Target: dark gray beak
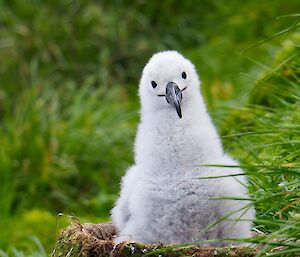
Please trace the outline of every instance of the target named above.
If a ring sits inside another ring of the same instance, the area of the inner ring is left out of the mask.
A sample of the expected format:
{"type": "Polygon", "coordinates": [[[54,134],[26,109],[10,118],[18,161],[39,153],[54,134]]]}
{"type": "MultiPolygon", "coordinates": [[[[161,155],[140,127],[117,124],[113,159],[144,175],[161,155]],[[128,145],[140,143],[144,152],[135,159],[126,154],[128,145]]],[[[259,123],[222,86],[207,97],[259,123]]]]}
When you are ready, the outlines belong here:
{"type": "Polygon", "coordinates": [[[175,82],[169,82],[166,87],[166,94],[165,96],[168,103],[175,107],[177,113],[180,119],[182,116],[181,108],[180,104],[182,100],[182,92],[175,82]]]}

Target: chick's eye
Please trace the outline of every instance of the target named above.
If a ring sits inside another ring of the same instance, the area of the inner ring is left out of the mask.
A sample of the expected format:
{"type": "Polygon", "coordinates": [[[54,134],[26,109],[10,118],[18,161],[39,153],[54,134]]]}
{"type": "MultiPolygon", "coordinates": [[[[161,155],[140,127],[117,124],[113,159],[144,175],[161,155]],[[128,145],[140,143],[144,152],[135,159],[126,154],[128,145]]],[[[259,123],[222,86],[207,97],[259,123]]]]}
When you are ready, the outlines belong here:
{"type": "Polygon", "coordinates": [[[155,81],[151,81],[151,84],[153,88],[156,88],[157,87],[157,83],[155,81]]]}
{"type": "Polygon", "coordinates": [[[186,72],[182,72],[182,78],[185,79],[187,78],[187,76],[186,72]]]}

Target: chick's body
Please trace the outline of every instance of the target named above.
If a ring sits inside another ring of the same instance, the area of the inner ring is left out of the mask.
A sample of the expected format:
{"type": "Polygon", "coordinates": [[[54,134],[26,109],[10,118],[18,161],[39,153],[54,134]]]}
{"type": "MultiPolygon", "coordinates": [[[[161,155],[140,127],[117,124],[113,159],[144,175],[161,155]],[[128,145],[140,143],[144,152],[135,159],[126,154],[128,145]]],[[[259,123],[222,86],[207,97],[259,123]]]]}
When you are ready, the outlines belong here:
{"type": "Polygon", "coordinates": [[[244,177],[228,177],[222,178],[200,179],[204,177],[211,177],[242,173],[238,168],[232,169],[222,167],[204,166],[208,165],[221,165],[230,166],[238,164],[223,152],[221,142],[206,110],[204,102],[199,90],[199,81],[193,66],[190,62],[175,51],[168,51],[154,55],[144,69],[140,84],[141,110],[141,121],[138,128],[135,146],[135,165],[131,167],[123,178],[120,196],[112,212],[112,219],[119,233],[115,241],[132,240],[145,243],[182,243],[199,241],[208,239],[237,238],[250,237],[251,221],[254,215],[254,210],[246,206],[250,203],[245,201],[212,199],[228,197],[248,198],[244,177]],[[175,111],[171,103],[158,95],[163,95],[166,85],[171,81],[181,90],[183,100],[179,103],[182,113],[182,118],[178,117],[178,105],[175,111]],[[207,227],[227,216],[227,220],[223,221],[212,227],[207,227]],[[157,87],[151,87],[151,81],[156,81],[157,87]],[[187,78],[183,79],[182,72],[187,73],[187,78]]]}

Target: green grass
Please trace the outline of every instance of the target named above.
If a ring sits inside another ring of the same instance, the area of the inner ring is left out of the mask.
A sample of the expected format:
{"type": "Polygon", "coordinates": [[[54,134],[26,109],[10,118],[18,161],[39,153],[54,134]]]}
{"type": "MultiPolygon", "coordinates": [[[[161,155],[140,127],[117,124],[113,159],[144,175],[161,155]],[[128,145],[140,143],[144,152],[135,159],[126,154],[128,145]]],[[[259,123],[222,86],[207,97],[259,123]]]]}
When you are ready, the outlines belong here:
{"type": "MultiPolygon", "coordinates": [[[[21,217],[27,210],[36,209],[44,209],[49,211],[54,218],[58,212],[75,213],[79,216],[83,215],[98,214],[99,218],[106,217],[117,196],[119,185],[120,172],[126,169],[132,158],[132,148],[135,126],[132,120],[137,120],[137,111],[131,111],[127,104],[122,99],[125,95],[120,89],[114,88],[107,92],[101,89],[93,89],[89,81],[85,86],[78,88],[71,84],[64,88],[65,98],[59,96],[58,90],[50,85],[42,86],[35,86],[26,90],[18,100],[18,104],[10,114],[3,117],[3,123],[0,131],[1,147],[0,153],[2,167],[0,177],[3,184],[0,189],[1,227],[6,227],[12,218],[12,215],[18,217],[13,219],[16,223],[28,222],[21,217]],[[110,115],[111,111],[115,115],[110,115]]],[[[9,246],[6,242],[14,242],[9,229],[0,235],[1,247],[9,246]]],[[[41,237],[43,231],[37,227],[37,232],[30,231],[34,234],[38,232],[41,237]]],[[[25,233],[21,228],[20,232],[25,233]]]]}
{"type": "Polygon", "coordinates": [[[248,102],[243,109],[231,109],[229,117],[223,121],[224,140],[236,156],[240,159],[250,178],[249,189],[253,198],[257,213],[255,229],[260,232],[266,232],[267,236],[255,240],[258,244],[265,243],[266,245],[260,254],[268,253],[272,256],[293,256],[300,253],[300,228],[299,224],[300,202],[300,135],[299,131],[300,125],[300,92],[299,88],[300,80],[299,30],[283,41],[283,45],[275,57],[274,64],[266,69],[258,79],[249,96],[248,102]],[[285,246],[281,252],[272,252],[276,247],[285,246]]]}
{"type": "Polygon", "coordinates": [[[265,2],[259,1],[200,1],[172,1],[144,3],[140,1],[115,1],[98,2],[72,1],[0,1],[0,227],[4,228],[0,234],[0,256],[44,256],[51,251],[59,230],[68,223],[66,218],[57,217],[57,213],[74,214],[82,221],[99,222],[108,218],[109,211],[118,195],[120,177],[133,160],[133,144],[139,109],[137,94],[137,85],[143,65],[154,51],[177,48],[194,62],[201,76],[202,90],[213,118],[221,133],[227,151],[240,161],[250,178],[249,189],[255,202],[257,213],[256,230],[271,233],[265,237],[255,239],[257,243],[268,242],[264,250],[269,252],[277,245],[287,245],[286,256],[292,256],[299,248],[299,219],[300,127],[299,104],[300,65],[299,50],[300,40],[297,15],[276,19],[276,17],[293,13],[299,10],[300,5],[298,0],[265,2]]]}

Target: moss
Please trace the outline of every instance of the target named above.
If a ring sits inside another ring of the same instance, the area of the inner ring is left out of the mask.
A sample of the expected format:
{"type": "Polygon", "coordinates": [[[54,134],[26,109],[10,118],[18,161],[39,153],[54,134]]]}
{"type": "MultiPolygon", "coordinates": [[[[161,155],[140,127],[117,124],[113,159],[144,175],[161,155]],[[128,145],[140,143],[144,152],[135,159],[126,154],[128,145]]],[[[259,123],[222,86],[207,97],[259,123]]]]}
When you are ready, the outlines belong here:
{"type": "Polygon", "coordinates": [[[229,257],[227,256],[234,257],[248,257],[255,256],[256,254],[256,250],[252,248],[248,247],[238,248],[231,247],[233,248],[222,248],[216,249],[217,255],[215,256],[222,257],[229,257]]]}

